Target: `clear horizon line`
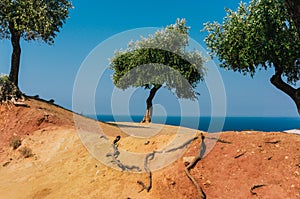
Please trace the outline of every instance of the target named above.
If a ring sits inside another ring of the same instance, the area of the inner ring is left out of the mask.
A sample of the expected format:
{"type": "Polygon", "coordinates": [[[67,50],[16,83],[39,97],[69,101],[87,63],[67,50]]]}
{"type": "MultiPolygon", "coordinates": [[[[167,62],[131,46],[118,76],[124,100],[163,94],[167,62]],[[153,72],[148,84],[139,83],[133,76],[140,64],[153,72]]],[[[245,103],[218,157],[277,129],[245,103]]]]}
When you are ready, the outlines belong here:
{"type": "MultiPolygon", "coordinates": [[[[300,118],[300,116],[290,116],[284,115],[286,116],[280,115],[227,115],[223,116],[213,115],[215,116],[209,115],[202,115],[198,116],[194,115],[166,115],[155,115],[151,117],[201,117],[199,118],[204,117],[238,117],[275,117],[280,118],[278,117],[287,118],[300,118]]],[[[105,116],[132,116],[130,117],[135,116],[142,117],[145,115],[134,114],[130,115],[120,114],[97,114],[98,117],[100,115],[105,116]]],[[[92,116],[96,114],[82,114],[88,116],[92,116]]]]}

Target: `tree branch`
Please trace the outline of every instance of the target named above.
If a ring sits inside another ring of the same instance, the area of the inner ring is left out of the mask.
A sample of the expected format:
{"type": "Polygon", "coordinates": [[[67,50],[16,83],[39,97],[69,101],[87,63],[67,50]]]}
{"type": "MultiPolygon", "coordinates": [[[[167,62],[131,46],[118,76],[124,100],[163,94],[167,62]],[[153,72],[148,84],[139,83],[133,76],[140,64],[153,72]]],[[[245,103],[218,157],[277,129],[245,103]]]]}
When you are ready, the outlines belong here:
{"type": "Polygon", "coordinates": [[[282,80],[282,73],[283,73],[281,68],[279,67],[275,67],[275,73],[271,78],[270,80],[273,85],[280,90],[288,95],[295,103],[297,107],[298,111],[299,115],[300,113],[300,88],[296,89],[291,86],[282,80]]]}

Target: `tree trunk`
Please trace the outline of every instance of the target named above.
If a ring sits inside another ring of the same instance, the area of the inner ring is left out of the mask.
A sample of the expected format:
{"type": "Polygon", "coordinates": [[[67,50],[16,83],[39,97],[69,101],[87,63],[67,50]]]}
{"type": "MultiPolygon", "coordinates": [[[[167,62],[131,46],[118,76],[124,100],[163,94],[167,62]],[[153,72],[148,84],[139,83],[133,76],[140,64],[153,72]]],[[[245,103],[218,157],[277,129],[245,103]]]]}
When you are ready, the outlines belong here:
{"type": "Polygon", "coordinates": [[[277,88],[285,93],[291,98],[292,98],[297,108],[299,116],[300,114],[300,88],[296,89],[289,85],[283,81],[281,75],[282,77],[282,71],[280,71],[276,70],[275,75],[272,76],[270,80],[273,85],[277,88]]]}
{"type": "Polygon", "coordinates": [[[298,35],[300,40],[300,0],[285,0],[285,4],[289,14],[294,22],[297,29],[298,35]]]}
{"type": "Polygon", "coordinates": [[[13,50],[11,60],[11,68],[9,76],[9,80],[18,88],[18,80],[20,63],[21,49],[20,44],[20,40],[21,36],[20,32],[19,32],[15,30],[14,29],[12,24],[11,23],[9,27],[11,34],[11,42],[13,50]]]}
{"type": "Polygon", "coordinates": [[[143,123],[151,123],[151,121],[153,110],[152,101],[156,93],[159,89],[162,86],[160,85],[155,85],[150,91],[149,97],[147,98],[146,103],[146,112],[142,121],[140,122],[143,123]]]}

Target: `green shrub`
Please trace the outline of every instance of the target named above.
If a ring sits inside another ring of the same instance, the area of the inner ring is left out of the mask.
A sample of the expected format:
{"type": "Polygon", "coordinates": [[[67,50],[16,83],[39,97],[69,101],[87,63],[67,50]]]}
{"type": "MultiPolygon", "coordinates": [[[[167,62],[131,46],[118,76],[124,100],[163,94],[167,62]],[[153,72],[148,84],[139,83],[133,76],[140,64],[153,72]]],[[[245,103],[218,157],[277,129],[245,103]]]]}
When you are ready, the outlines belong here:
{"type": "Polygon", "coordinates": [[[32,149],[28,147],[24,147],[19,150],[19,151],[24,158],[28,158],[32,156],[33,156],[32,149]]]}
{"type": "Polygon", "coordinates": [[[9,145],[11,148],[12,146],[15,151],[20,145],[21,147],[22,142],[21,144],[21,140],[18,136],[14,136],[10,139],[9,144],[9,145]]]}
{"type": "Polygon", "coordinates": [[[1,74],[0,77],[0,85],[2,85],[6,83],[9,79],[8,75],[4,74],[1,74]]]}

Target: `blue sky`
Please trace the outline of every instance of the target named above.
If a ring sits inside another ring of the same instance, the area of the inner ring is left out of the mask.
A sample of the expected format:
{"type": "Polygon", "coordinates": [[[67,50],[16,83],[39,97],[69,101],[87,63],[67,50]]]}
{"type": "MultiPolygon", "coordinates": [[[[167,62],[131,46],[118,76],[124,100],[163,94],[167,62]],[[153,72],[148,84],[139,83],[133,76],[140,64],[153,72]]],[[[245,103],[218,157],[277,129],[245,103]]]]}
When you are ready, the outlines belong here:
{"type": "MultiPolygon", "coordinates": [[[[191,27],[190,36],[205,48],[204,41],[205,33],[201,32],[204,23],[208,21],[221,21],[225,15],[224,7],[236,9],[240,0],[222,1],[217,0],[205,1],[192,0],[188,1],[161,1],[155,0],[146,2],[136,1],[101,1],[93,0],[87,1],[73,0],[74,8],[71,12],[70,17],[55,40],[55,45],[49,46],[41,42],[21,42],[22,52],[19,84],[21,90],[29,95],[39,94],[42,99],[55,99],[56,103],[67,108],[72,109],[72,95],[75,78],[82,63],[89,54],[97,45],[118,33],[132,29],[148,27],[162,27],[175,22],[176,18],[186,18],[187,24],[191,27]]],[[[269,80],[272,75],[272,70],[258,72],[253,79],[247,76],[218,68],[225,86],[226,98],[219,101],[226,100],[227,115],[232,116],[297,116],[296,107],[290,98],[270,84],[269,80]]],[[[110,78],[111,72],[106,70],[103,78],[98,83],[95,98],[95,107],[98,114],[110,114],[113,84],[110,78]]],[[[157,114],[165,111],[169,115],[177,115],[181,113],[177,111],[178,100],[168,91],[161,89],[154,100],[158,111],[157,114]]],[[[144,113],[146,98],[149,92],[139,88],[132,95],[128,107],[130,114],[139,115],[144,113]]],[[[3,39],[0,43],[0,73],[9,73],[11,50],[10,42],[3,39]]],[[[201,94],[198,103],[201,115],[211,115],[210,96],[204,83],[199,83],[198,90],[201,94]]],[[[118,107],[122,107],[122,98],[115,101],[118,107]]],[[[99,60],[99,68],[108,66],[100,66],[106,61],[99,60]]],[[[193,116],[193,107],[186,111],[193,116]]]]}

